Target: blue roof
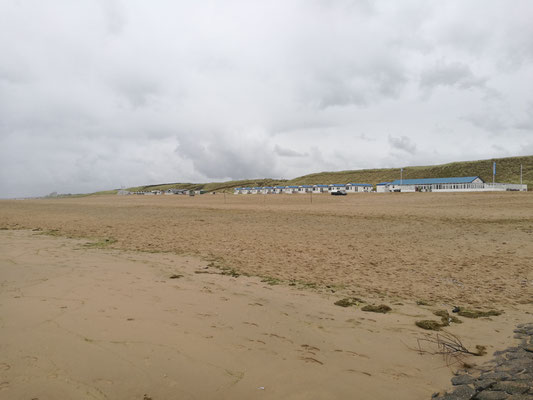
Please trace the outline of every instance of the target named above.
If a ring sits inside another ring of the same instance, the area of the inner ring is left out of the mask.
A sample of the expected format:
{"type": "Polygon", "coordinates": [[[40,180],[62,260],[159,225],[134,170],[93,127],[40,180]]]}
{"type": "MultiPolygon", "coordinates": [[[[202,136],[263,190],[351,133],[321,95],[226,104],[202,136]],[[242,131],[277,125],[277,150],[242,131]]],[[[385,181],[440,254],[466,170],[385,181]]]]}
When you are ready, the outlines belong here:
{"type": "Polygon", "coordinates": [[[345,184],[332,184],[328,186],[335,187],[344,187],[347,185],[345,184]]]}
{"type": "Polygon", "coordinates": [[[313,185],[316,187],[322,187],[326,188],[329,186],[327,185],[313,185]]]}
{"type": "Polygon", "coordinates": [[[298,186],[293,186],[295,185],[291,186],[287,186],[286,188],[298,188],[298,186]]]}
{"type": "Polygon", "coordinates": [[[412,179],[395,180],[390,184],[397,185],[406,185],[429,184],[455,184],[470,183],[476,179],[482,179],[477,176],[471,177],[461,177],[439,178],[412,179]]]}
{"type": "Polygon", "coordinates": [[[380,183],[379,183],[375,186],[382,185],[388,185],[392,183],[390,182],[382,182],[380,183]]]}
{"type": "Polygon", "coordinates": [[[347,185],[356,186],[360,186],[369,187],[373,186],[371,184],[361,183],[350,183],[347,185]]]}
{"type": "Polygon", "coordinates": [[[312,188],[312,185],[300,185],[301,188],[312,188]]]}
{"type": "Polygon", "coordinates": [[[271,189],[274,187],[263,187],[263,189],[271,189]]]}
{"type": "Polygon", "coordinates": [[[276,189],[283,189],[286,187],[284,186],[275,186],[276,189]]]}

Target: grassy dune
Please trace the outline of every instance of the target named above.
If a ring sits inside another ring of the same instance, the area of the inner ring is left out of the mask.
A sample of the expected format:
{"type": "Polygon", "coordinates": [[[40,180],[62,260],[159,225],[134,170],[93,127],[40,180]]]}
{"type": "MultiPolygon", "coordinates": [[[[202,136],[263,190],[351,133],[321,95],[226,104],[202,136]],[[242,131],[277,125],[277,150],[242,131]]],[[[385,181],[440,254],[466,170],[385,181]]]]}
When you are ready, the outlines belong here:
{"type": "Polygon", "coordinates": [[[255,179],[251,180],[243,180],[222,182],[202,183],[179,183],[159,184],[135,187],[130,188],[127,190],[134,191],[167,190],[173,188],[179,189],[200,190],[205,190],[210,192],[215,191],[233,191],[233,188],[238,187],[244,187],[271,186],[280,184],[282,185],[286,185],[288,181],[286,180],[264,179],[255,179]]]}
{"type": "MultiPolygon", "coordinates": [[[[487,182],[492,182],[492,163],[496,160],[497,166],[496,182],[520,183],[520,164],[523,164],[523,184],[533,185],[533,156],[524,156],[522,157],[515,157],[475,161],[455,162],[441,165],[404,167],[403,175],[404,179],[472,176],[479,176],[487,182]]],[[[296,185],[326,183],[347,183],[352,182],[376,184],[380,182],[389,181],[400,179],[400,168],[393,169],[375,169],[348,171],[316,173],[296,178],[287,183],[296,185]]]]}
{"type": "MultiPolygon", "coordinates": [[[[212,191],[231,191],[236,187],[272,186],[277,185],[326,184],[336,183],[341,184],[350,182],[376,184],[380,182],[396,180],[400,178],[399,168],[390,169],[371,169],[316,173],[295,178],[291,180],[261,179],[205,183],[180,183],[158,184],[128,188],[132,191],[155,190],[165,190],[171,188],[188,189],[212,191]]],[[[533,184],[533,156],[514,157],[474,161],[456,162],[439,165],[404,167],[403,179],[470,176],[479,176],[487,182],[492,182],[492,163],[496,160],[497,166],[496,182],[520,183],[520,164],[523,164],[523,183],[528,185],[531,191],[533,184]]]]}

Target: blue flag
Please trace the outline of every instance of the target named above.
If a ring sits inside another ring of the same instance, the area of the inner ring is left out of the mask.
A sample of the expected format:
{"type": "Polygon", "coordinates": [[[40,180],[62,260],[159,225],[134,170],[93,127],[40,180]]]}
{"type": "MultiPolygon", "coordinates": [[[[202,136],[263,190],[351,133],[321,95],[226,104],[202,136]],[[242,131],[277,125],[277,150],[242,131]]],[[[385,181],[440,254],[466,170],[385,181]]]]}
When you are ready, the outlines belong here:
{"type": "Polygon", "coordinates": [[[496,162],[493,162],[493,175],[496,175],[496,162]]]}

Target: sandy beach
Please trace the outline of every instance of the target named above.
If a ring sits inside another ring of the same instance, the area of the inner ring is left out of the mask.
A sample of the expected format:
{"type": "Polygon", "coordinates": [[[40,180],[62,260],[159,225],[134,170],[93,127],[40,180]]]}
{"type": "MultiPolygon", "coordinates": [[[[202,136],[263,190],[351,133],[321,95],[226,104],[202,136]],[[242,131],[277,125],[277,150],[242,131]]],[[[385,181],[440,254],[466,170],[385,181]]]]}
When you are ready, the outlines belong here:
{"type": "Polygon", "coordinates": [[[328,196],[238,196],[206,195],[193,198],[173,196],[135,197],[112,196],[0,202],[0,316],[0,399],[242,399],[255,398],[320,399],[343,398],[372,399],[427,399],[450,386],[450,378],[461,365],[448,363],[441,355],[421,354],[416,350],[421,339],[435,337],[435,332],[422,330],[414,324],[416,320],[437,319],[432,312],[457,306],[503,310],[503,315],[477,319],[461,318],[462,323],[446,327],[470,349],[483,344],[488,355],[464,359],[475,368],[491,357],[492,353],[512,345],[514,325],[532,320],[533,196],[527,193],[453,195],[354,195],[339,199],[328,196]],[[333,303],[346,296],[356,296],[369,304],[388,304],[393,310],[386,314],[366,312],[359,306],[343,308],[333,303]]]}

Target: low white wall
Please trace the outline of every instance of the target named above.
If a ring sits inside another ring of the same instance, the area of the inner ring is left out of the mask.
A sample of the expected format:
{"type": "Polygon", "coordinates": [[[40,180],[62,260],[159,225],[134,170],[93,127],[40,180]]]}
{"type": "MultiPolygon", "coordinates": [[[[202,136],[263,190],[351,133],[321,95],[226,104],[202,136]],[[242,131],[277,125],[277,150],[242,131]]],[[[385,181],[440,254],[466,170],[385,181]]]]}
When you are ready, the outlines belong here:
{"type": "Polygon", "coordinates": [[[432,192],[478,192],[497,191],[506,191],[506,189],[504,188],[467,188],[463,189],[433,189],[432,192]]]}

